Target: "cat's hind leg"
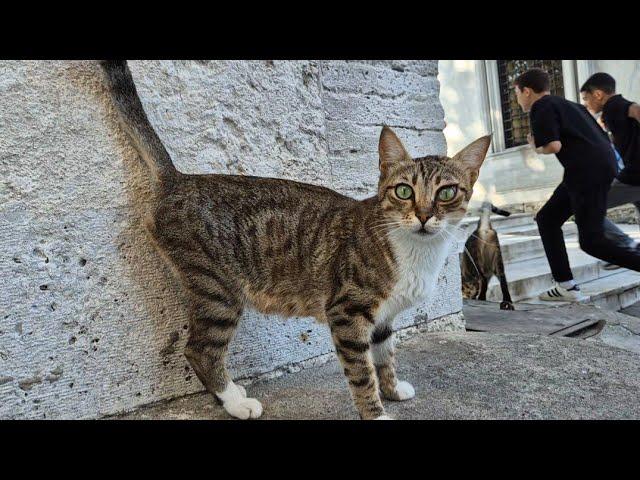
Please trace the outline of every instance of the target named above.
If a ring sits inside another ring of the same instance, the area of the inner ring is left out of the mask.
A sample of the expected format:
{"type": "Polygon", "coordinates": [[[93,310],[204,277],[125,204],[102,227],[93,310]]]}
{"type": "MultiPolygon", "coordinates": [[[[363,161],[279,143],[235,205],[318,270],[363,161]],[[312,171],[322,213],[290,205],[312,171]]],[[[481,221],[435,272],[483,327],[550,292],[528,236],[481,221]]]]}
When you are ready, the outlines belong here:
{"type": "Polygon", "coordinates": [[[488,279],[483,276],[482,275],[479,279],[480,287],[480,291],[478,295],[478,300],[486,301],[486,295],[488,288],[489,279],[488,279]]]}
{"type": "Polygon", "coordinates": [[[225,366],[225,359],[229,344],[235,332],[242,313],[242,302],[229,291],[210,284],[206,286],[192,284],[189,289],[194,299],[191,309],[190,326],[190,334],[185,351],[185,355],[197,376],[205,386],[220,402],[225,410],[234,417],[242,419],[257,418],[262,414],[262,405],[256,399],[247,398],[245,389],[232,381],[225,366]]]}
{"type": "Polygon", "coordinates": [[[500,255],[499,253],[497,261],[497,275],[499,280],[503,298],[502,302],[500,304],[500,310],[515,310],[512,299],[510,295],[508,284],[507,280],[505,275],[504,266],[501,253],[500,255]]]}
{"type": "Polygon", "coordinates": [[[413,387],[409,382],[397,380],[395,366],[395,357],[394,334],[390,323],[383,323],[376,326],[373,332],[371,339],[372,351],[373,359],[381,390],[385,398],[396,401],[402,401],[412,399],[415,395],[415,391],[413,387]]]}

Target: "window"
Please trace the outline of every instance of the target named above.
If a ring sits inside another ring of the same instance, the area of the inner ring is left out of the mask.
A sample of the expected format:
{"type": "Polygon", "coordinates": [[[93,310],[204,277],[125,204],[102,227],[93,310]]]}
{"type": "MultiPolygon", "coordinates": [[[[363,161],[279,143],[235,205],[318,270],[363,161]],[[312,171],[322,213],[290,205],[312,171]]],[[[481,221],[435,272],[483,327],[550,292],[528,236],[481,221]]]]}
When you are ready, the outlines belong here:
{"type": "Polygon", "coordinates": [[[550,77],[550,90],[552,95],[565,96],[562,60],[497,60],[497,67],[498,80],[504,137],[504,148],[510,148],[527,144],[527,135],[530,131],[529,118],[528,114],[523,112],[517,103],[513,85],[514,80],[521,74],[532,68],[540,68],[546,71],[550,77]]]}

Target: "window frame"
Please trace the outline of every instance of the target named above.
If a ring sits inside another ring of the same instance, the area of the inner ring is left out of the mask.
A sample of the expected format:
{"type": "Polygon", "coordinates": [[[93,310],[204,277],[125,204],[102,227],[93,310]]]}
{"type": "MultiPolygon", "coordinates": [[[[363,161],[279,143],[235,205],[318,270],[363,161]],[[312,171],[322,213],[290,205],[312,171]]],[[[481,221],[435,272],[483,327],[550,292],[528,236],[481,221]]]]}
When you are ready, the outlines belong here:
{"type": "MultiPolygon", "coordinates": [[[[500,95],[497,60],[479,60],[477,69],[480,88],[481,103],[485,112],[484,121],[486,130],[492,133],[491,154],[497,154],[502,155],[519,152],[524,149],[528,148],[528,145],[521,145],[509,148],[505,147],[504,129],[500,95]]],[[[562,60],[563,87],[566,98],[573,101],[580,102],[579,87],[591,74],[593,70],[591,60],[562,60]]]]}

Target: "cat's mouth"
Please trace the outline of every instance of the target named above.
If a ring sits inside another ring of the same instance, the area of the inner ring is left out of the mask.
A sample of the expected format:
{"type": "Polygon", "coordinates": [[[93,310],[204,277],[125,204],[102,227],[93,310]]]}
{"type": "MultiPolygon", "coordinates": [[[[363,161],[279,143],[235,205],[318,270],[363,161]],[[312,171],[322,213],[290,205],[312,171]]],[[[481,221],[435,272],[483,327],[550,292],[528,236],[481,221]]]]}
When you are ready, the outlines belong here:
{"type": "Polygon", "coordinates": [[[414,233],[421,236],[427,236],[438,232],[434,229],[429,227],[421,226],[418,230],[414,230],[414,233]]]}

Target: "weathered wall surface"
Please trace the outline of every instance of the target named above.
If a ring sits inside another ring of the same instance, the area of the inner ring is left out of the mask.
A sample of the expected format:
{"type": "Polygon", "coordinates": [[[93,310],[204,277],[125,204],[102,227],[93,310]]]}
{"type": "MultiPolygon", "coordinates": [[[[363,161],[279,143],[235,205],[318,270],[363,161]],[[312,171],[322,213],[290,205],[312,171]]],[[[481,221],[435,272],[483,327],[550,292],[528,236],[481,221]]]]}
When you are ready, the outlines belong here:
{"type": "MultiPolygon", "coordinates": [[[[141,222],[146,210],[153,202],[146,169],[118,127],[97,66],[92,62],[1,62],[0,67],[0,276],[0,418],[94,418],[203,389],[181,353],[188,333],[183,293],[151,244],[141,222]]],[[[181,171],[234,173],[284,177],[328,186],[361,199],[374,192],[377,178],[377,139],[381,123],[393,125],[413,154],[445,153],[443,112],[438,101],[437,61],[352,62],[276,61],[149,62],[131,62],[131,68],[147,113],[181,171]]],[[[308,319],[281,319],[248,313],[230,349],[229,364],[234,377],[249,377],[332,351],[327,329],[308,319]]],[[[403,316],[398,323],[402,327],[426,318],[433,319],[461,310],[458,263],[453,254],[441,277],[436,299],[403,316]]]]}

